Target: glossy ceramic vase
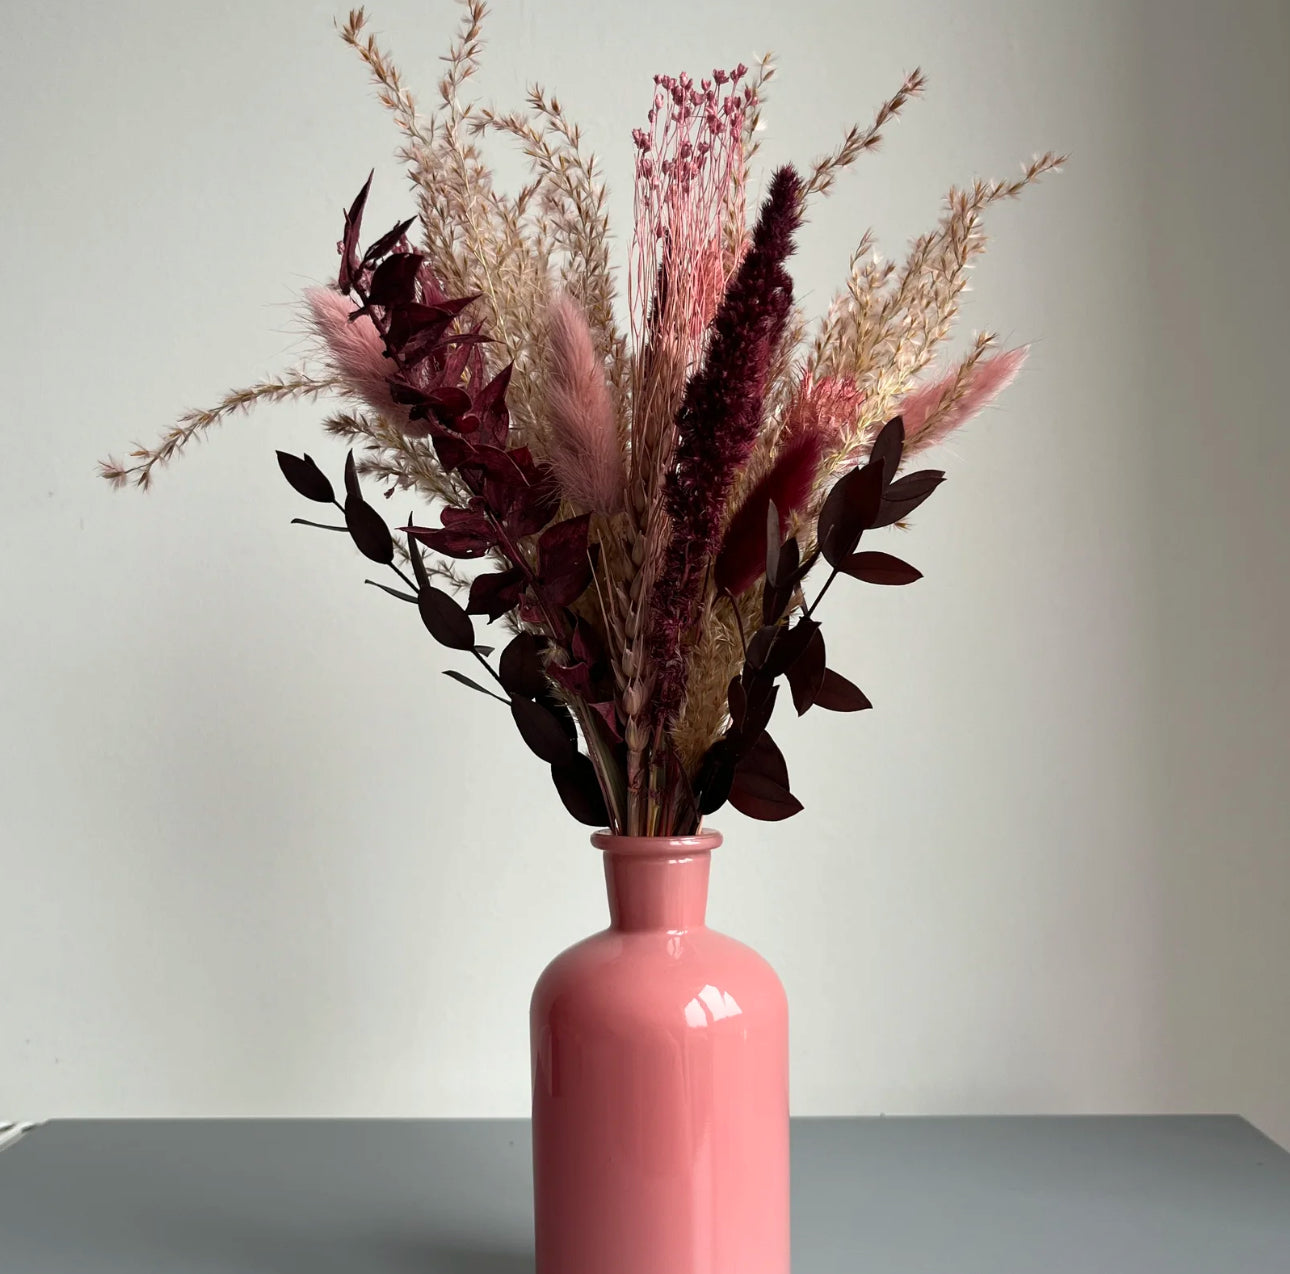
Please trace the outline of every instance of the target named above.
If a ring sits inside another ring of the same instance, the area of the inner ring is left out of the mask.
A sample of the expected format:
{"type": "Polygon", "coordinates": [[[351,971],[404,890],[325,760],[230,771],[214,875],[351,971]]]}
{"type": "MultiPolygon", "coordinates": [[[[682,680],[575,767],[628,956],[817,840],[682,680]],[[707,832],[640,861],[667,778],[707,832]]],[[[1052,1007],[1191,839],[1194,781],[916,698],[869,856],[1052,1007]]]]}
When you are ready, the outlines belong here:
{"type": "Polygon", "coordinates": [[[536,1274],[789,1274],[789,1155],[787,1002],[772,968],[750,948],[705,926],[710,854],[722,837],[710,832],[686,838],[627,838],[598,833],[591,840],[603,853],[611,925],[559,955],[540,976],[531,1003],[536,1274]]]}

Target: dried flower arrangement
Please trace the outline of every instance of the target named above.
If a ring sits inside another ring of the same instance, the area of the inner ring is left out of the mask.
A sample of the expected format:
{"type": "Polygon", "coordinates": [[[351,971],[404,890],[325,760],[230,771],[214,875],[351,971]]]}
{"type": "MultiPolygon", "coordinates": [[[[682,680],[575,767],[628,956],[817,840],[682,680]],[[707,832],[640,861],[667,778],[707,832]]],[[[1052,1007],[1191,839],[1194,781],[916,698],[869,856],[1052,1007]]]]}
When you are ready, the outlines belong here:
{"type": "Polygon", "coordinates": [[[283,476],[303,498],[339,509],[338,529],[396,578],[376,586],[413,605],[433,639],[482,666],[488,685],[454,669],[447,676],[504,704],[575,818],[631,835],[685,835],[726,801],[753,818],[781,819],[801,809],[768,728],[783,682],[796,711],[868,709],[866,695],[828,665],[817,607],[839,575],[881,585],[908,584],[920,573],[894,555],[858,546],[867,533],[904,522],[944,479],[941,471],[903,466],[972,416],[1015,376],[1026,350],[997,351],[985,335],[947,373],[925,374],[955,319],[971,262],[984,249],[983,212],[1062,163],[1051,153],[1032,161],[1017,179],[952,190],[937,226],[914,241],[903,264],[881,260],[867,234],[851,258],[849,278],[811,332],[786,267],[805,212],[925,86],[916,70],[873,119],[803,173],[786,166],[772,174],[755,220],[746,216],[747,183],[772,61],[703,78],[657,76],[646,128],[635,130],[635,224],[627,276],[628,335],[618,326],[603,185],[595,161],[557,99],[534,87],[526,111],[503,115],[462,97],[480,57],[483,0],[467,0],[432,112],[422,113],[358,8],[341,26],[399,128],[418,213],[361,249],[361,223],[371,176],[345,215],[336,284],[305,293],[319,364],[230,394],[212,409],[186,414],[158,443],[101,465],[109,481],[147,488],[155,471],[221,419],[259,402],[335,393],[347,402],[323,427],[350,444],[341,497],[311,457],[277,453],[283,476]],[[497,188],[480,140],[499,132],[521,144],[533,180],[513,196],[497,188]],[[395,534],[359,485],[365,476],[438,510],[438,526],[412,517],[395,534]],[[504,624],[510,636],[494,666],[475,619],[504,624]],[[807,597],[812,570],[824,581],[807,597]]]}

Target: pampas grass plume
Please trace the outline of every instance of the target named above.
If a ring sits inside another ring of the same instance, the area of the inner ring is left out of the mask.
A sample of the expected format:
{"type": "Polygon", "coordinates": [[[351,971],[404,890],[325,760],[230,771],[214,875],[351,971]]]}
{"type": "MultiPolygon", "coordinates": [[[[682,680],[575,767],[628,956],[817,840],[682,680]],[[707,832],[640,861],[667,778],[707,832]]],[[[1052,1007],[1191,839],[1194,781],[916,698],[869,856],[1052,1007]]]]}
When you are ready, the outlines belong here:
{"type": "Polygon", "coordinates": [[[549,422],[547,433],[548,458],[566,499],[580,510],[611,514],[622,508],[625,485],[625,463],[603,364],[597,355],[587,320],[580,306],[564,292],[557,293],[549,306],[546,394],[549,422]]]}
{"type": "Polygon", "coordinates": [[[1028,354],[1028,347],[1023,346],[980,359],[969,373],[966,385],[957,385],[960,374],[956,371],[907,395],[897,409],[904,422],[907,451],[916,452],[937,444],[983,409],[1015,379],[1028,354]]]}

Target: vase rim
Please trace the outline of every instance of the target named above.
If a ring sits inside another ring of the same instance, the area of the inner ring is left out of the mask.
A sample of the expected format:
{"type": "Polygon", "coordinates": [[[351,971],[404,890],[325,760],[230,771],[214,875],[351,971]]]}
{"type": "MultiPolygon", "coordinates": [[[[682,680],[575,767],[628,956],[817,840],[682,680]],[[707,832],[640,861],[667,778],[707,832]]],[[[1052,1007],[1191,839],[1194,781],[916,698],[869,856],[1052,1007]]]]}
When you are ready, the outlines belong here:
{"type": "Polygon", "coordinates": [[[719,847],[723,841],[722,833],[712,828],[695,834],[682,836],[636,836],[618,835],[605,828],[593,833],[590,838],[593,846],[607,853],[645,857],[680,857],[709,852],[719,847]]]}

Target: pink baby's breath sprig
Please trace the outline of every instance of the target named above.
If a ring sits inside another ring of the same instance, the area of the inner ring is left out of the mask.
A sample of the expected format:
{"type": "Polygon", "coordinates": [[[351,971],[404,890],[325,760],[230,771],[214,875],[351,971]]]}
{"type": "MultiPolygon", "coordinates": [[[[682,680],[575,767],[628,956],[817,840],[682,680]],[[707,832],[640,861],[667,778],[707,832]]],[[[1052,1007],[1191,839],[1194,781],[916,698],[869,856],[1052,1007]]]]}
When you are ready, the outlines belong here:
{"type": "Polygon", "coordinates": [[[751,90],[740,86],[747,69],[741,64],[731,71],[716,71],[696,86],[689,75],[655,76],[655,93],[648,115],[648,128],[634,130],[636,220],[628,284],[633,336],[639,346],[656,334],[666,333],[680,344],[687,368],[694,363],[708,319],[714,311],[727,279],[720,250],[723,218],[733,206],[742,213],[745,180],[742,145],[745,116],[752,102],[751,90]]]}

